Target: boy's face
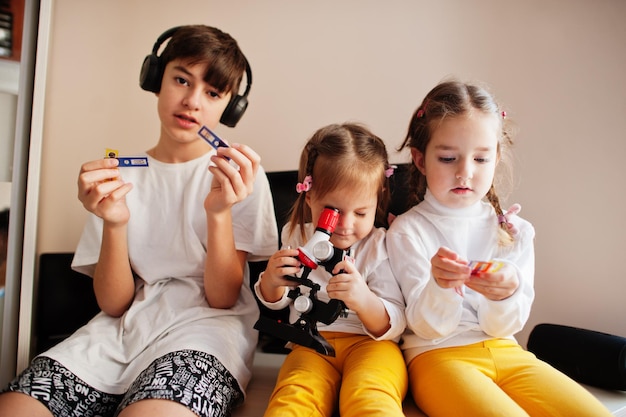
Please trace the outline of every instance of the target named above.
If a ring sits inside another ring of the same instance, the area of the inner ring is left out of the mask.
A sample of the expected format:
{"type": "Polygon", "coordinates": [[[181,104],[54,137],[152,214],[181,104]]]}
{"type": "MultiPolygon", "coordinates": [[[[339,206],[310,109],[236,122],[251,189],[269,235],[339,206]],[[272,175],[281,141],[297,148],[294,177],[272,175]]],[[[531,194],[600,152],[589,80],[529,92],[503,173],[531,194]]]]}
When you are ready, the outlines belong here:
{"type": "Polygon", "coordinates": [[[207,68],[206,64],[190,65],[181,60],[173,60],[166,65],[164,72],[160,92],[156,94],[159,98],[158,103],[158,112],[161,123],[161,140],[170,140],[180,143],[188,143],[194,141],[204,142],[197,134],[201,126],[205,125],[212,129],[216,127],[224,110],[229,102],[232,93],[224,94],[202,80],[207,68]]]}

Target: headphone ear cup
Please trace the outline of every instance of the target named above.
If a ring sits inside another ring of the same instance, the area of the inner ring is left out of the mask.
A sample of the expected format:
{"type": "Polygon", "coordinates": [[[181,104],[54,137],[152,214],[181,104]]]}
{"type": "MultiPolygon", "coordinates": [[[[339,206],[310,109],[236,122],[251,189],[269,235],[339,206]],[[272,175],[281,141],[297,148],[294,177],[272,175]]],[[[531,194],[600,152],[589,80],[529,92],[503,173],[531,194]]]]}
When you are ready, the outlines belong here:
{"type": "Polygon", "coordinates": [[[236,125],[243,115],[248,106],[248,101],[246,97],[247,96],[237,95],[231,99],[224,111],[219,122],[229,127],[235,127],[236,125]]]}
{"type": "Polygon", "coordinates": [[[160,58],[154,54],[149,54],[144,60],[140,73],[140,85],[142,89],[151,92],[158,93],[160,90],[162,78],[162,70],[160,60],[160,58]]]}

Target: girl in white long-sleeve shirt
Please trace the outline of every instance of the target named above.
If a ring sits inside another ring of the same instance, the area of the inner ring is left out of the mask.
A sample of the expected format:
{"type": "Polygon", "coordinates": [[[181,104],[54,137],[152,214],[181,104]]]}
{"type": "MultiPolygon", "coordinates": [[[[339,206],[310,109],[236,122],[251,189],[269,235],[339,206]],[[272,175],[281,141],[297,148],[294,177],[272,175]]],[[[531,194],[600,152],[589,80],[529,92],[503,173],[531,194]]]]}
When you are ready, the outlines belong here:
{"type": "Polygon", "coordinates": [[[512,336],[522,329],[528,319],[534,296],[534,228],[529,222],[518,217],[519,204],[503,212],[494,185],[496,170],[511,140],[505,121],[505,115],[485,88],[449,80],[432,89],[412,117],[406,138],[401,148],[410,148],[413,164],[409,181],[417,204],[393,222],[387,234],[387,246],[391,265],[406,300],[407,329],[402,347],[408,367],[411,392],[418,406],[429,416],[602,416],[611,414],[594,397],[574,381],[522,348],[512,336]],[[494,270],[473,273],[470,261],[493,261],[494,270]]]}
{"type": "Polygon", "coordinates": [[[330,266],[332,272],[320,267],[313,270],[308,278],[319,286],[318,299],[325,301],[331,299],[342,301],[349,310],[347,316],[341,316],[327,325],[319,322],[319,332],[336,353],[332,357],[308,347],[294,344],[283,364],[264,416],[269,417],[296,416],[333,416],[337,410],[342,417],[360,416],[403,417],[402,403],[408,384],[404,360],[397,343],[405,328],[404,302],[402,294],[390,268],[384,242],[385,230],[374,226],[376,220],[381,221],[388,203],[390,169],[384,142],[363,125],[345,123],[325,126],[314,133],[301,153],[297,190],[300,194],[294,205],[289,223],[283,228],[282,241],[286,247],[273,254],[254,289],[259,300],[270,309],[281,309],[289,305],[294,323],[298,316],[296,304],[289,296],[291,288],[308,289],[285,277],[295,276],[301,272],[298,247],[315,241],[313,225],[318,224],[328,206],[339,211],[336,227],[330,236],[332,246],[347,252],[352,259],[344,259],[330,266]]]}

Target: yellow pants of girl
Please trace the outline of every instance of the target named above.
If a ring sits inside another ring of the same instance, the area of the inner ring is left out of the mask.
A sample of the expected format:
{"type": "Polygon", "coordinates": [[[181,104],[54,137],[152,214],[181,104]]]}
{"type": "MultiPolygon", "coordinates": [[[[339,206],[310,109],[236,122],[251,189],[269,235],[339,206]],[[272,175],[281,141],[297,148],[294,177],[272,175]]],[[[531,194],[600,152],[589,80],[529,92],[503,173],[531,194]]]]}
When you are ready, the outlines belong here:
{"type": "Polygon", "coordinates": [[[299,417],[320,416],[331,417],[335,412],[338,404],[341,417],[359,416],[377,416],[386,417],[403,416],[402,403],[407,390],[407,376],[406,365],[398,345],[391,341],[376,341],[367,336],[333,332],[322,332],[322,334],[335,349],[336,357],[326,356],[306,347],[295,346],[285,359],[278,376],[276,385],[270,399],[265,417],[276,416],[284,417],[288,416],[299,417]]]}
{"type": "Polygon", "coordinates": [[[412,395],[419,407],[430,417],[478,416],[482,417],[497,416],[515,417],[519,416],[572,417],[608,417],[612,414],[590,393],[576,382],[546,363],[537,359],[534,354],[523,349],[511,340],[495,339],[480,343],[459,347],[437,349],[420,354],[409,363],[409,375],[412,395]]]}

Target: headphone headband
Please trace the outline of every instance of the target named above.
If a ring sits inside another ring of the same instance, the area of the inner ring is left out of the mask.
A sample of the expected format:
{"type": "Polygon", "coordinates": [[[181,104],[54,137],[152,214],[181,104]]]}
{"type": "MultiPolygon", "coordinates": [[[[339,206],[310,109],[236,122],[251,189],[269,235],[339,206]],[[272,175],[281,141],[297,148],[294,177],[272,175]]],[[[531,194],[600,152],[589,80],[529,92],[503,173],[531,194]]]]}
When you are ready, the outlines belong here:
{"type": "Polygon", "coordinates": [[[164,42],[173,36],[175,32],[179,30],[183,26],[178,26],[171,28],[166,31],[159,36],[154,45],[152,50],[152,54],[157,55],[160,47],[164,42]]]}
{"type": "MultiPolygon", "coordinates": [[[[153,46],[152,53],[145,58],[141,68],[139,81],[141,88],[147,91],[157,93],[160,91],[164,68],[161,57],[158,55],[158,51],[163,43],[174,35],[182,26],[177,26],[167,30],[160,35],[153,46]]],[[[247,83],[244,93],[240,95],[234,92],[220,119],[221,123],[229,127],[234,127],[242,117],[248,105],[247,96],[250,92],[252,81],[252,72],[247,58],[244,55],[246,77],[247,83]]]]}

